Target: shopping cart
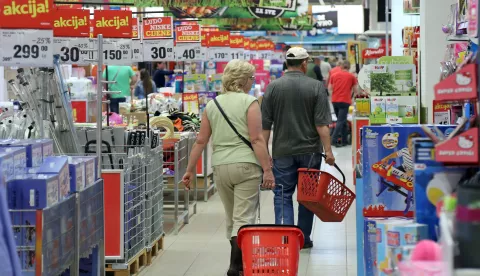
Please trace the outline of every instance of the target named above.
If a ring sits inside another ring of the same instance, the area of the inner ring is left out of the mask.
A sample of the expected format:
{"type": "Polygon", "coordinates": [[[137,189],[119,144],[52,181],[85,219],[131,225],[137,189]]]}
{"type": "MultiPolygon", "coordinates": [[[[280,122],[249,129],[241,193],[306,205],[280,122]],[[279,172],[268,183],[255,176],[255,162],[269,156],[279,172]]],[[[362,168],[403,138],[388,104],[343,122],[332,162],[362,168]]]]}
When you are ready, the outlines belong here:
{"type": "MultiPolygon", "coordinates": [[[[304,244],[304,236],[301,230],[297,226],[283,225],[283,201],[282,205],[281,225],[274,225],[260,224],[260,198],[258,204],[257,224],[244,226],[240,228],[237,238],[238,244],[242,251],[244,276],[262,276],[273,275],[296,276],[298,272],[299,258],[299,253],[304,244]]],[[[281,187],[283,200],[283,185],[276,184],[281,187]]]]}
{"type": "MultiPolygon", "coordinates": [[[[311,211],[324,222],[341,222],[344,218],[355,198],[355,194],[345,185],[345,176],[336,163],[335,168],[340,172],[343,178],[343,182],[341,182],[330,173],[315,169],[311,169],[310,165],[313,159],[313,154],[308,168],[302,168],[298,170],[299,174],[298,181],[297,201],[311,211]]],[[[321,157],[326,158],[326,157],[323,153],[321,157]]]]}

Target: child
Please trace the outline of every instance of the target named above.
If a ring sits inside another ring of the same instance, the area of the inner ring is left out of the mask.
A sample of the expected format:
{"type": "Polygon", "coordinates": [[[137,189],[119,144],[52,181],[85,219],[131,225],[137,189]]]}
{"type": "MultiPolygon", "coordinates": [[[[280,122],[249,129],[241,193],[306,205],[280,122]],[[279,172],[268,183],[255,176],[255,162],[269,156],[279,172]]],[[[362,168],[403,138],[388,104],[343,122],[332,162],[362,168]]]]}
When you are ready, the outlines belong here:
{"type": "Polygon", "coordinates": [[[408,136],[407,141],[407,147],[402,149],[399,151],[394,152],[382,159],[382,164],[387,165],[390,160],[395,158],[402,157],[402,165],[396,168],[406,173],[407,178],[408,177],[412,177],[414,172],[414,163],[412,155],[413,155],[413,138],[422,137],[420,133],[414,132],[408,136]]]}

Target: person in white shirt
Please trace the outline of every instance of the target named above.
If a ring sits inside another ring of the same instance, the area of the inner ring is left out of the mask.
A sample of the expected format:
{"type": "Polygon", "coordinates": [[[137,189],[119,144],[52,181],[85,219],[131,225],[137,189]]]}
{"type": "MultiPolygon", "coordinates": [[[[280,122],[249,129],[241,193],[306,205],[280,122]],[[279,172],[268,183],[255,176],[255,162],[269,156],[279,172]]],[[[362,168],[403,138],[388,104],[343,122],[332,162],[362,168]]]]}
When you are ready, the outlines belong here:
{"type": "Polygon", "coordinates": [[[326,84],[328,84],[328,83],[330,72],[332,69],[331,65],[327,62],[325,61],[325,57],[321,56],[320,57],[320,67],[323,78],[326,84]]]}

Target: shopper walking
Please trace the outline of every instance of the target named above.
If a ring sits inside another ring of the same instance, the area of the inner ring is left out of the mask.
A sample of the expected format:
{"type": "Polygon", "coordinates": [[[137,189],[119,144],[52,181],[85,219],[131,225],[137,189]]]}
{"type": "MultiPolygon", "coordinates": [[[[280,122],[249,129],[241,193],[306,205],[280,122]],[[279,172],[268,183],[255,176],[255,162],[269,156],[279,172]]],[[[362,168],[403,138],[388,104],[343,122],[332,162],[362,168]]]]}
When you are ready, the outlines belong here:
{"type": "MultiPolygon", "coordinates": [[[[294,225],[294,214],[292,197],[296,189],[298,178],[298,169],[310,166],[318,168],[321,162],[321,152],[325,151],[327,164],[333,165],[335,160],[332,151],[330,143],[329,125],[331,120],[328,97],[323,82],[317,81],[305,75],[309,58],[308,52],[304,48],[296,47],[291,47],[286,55],[288,70],[284,76],[270,83],[266,90],[262,105],[262,117],[264,140],[269,142],[272,125],[276,125],[273,134],[273,167],[276,183],[283,185],[283,192],[278,186],[274,191],[275,220],[277,224],[281,223],[282,211],[282,201],[283,203],[283,215],[285,224],[294,225]]],[[[314,214],[300,203],[298,211],[298,225],[303,231],[305,238],[304,248],[309,248],[314,245],[310,238],[313,224],[314,214]]]]}
{"type": "Polygon", "coordinates": [[[348,135],[347,118],[349,108],[352,102],[352,97],[358,93],[358,85],[357,78],[353,74],[349,72],[350,68],[350,61],[344,61],[341,71],[336,73],[332,76],[328,87],[329,91],[332,96],[332,101],[337,120],[335,129],[332,136],[333,146],[340,147],[344,146],[348,143],[347,139],[348,135]],[[340,142],[337,141],[341,138],[340,142]]]}
{"type": "Polygon", "coordinates": [[[262,134],[260,107],[255,97],[248,95],[254,81],[255,67],[246,61],[240,60],[232,60],[226,66],[222,78],[223,94],[208,103],[202,117],[200,132],[193,147],[188,164],[187,172],[183,177],[183,181],[188,188],[196,171],[196,164],[211,136],[213,145],[212,164],[214,171],[214,179],[221,199],[225,209],[226,221],[226,235],[232,244],[230,266],[227,275],[236,276],[243,270],[241,251],[237,243],[237,232],[241,226],[255,223],[255,217],[259,196],[259,186],[262,181],[262,168],[263,170],[263,188],[273,188],[275,183],[267,147],[262,134]]]}
{"type": "Polygon", "coordinates": [[[155,83],[157,88],[160,88],[165,87],[166,81],[165,77],[168,76],[174,75],[176,71],[168,70],[165,69],[165,63],[163,62],[158,62],[157,65],[157,70],[154,72],[153,79],[155,83]]]}
{"type": "Polygon", "coordinates": [[[133,69],[129,66],[108,66],[106,70],[103,71],[103,78],[106,79],[107,77],[107,69],[108,71],[108,77],[107,81],[116,81],[108,85],[110,91],[120,91],[120,94],[112,94],[109,96],[110,104],[110,111],[119,114],[119,103],[126,102],[126,98],[129,97],[133,100],[133,91],[132,87],[136,82],[137,77],[133,69]]]}
{"type": "Polygon", "coordinates": [[[325,61],[325,57],[321,56],[319,57],[320,61],[320,66],[319,64],[324,80],[328,81],[328,80],[330,76],[330,71],[332,70],[331,65],[327,62],[325,61]]]}
{"type": "Polygon", "coordinates": [[[155,83],[151,78],[150,75],[146,69],[141,69],[140,74],[140,81],[137,82],[135,89],[134,94],[138,99],[142,99],[146,98],[148,94],[157,92],[157,89],[155,83]]]}
{"type": "Polygon", "coordinates": [[[313,62],[309,62],[307,66],[307,76],[308,76],[319,81],[321,81],[323,82],[324,80],[320,67],[321,62],[319,58],[314,58],[313,62]]]}
{"type": "Polygon", "coordinates": [[[344,62],[343,60],[339,60],[336,64],[336,65],[330,72],[330,79],[331,81],[331,77],[335,74],[342,71],[343,64],[344,62]]]}

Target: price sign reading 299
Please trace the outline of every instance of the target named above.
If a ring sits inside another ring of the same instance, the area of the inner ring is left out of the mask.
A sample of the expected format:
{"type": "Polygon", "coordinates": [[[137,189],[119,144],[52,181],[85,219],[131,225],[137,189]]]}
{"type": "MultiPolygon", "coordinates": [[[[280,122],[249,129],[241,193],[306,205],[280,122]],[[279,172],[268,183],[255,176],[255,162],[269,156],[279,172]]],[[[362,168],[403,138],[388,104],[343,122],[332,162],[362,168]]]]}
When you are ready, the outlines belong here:
{"type": "Polygon", "coordinates": [[[53,66],[53,32],[50,30],[0,30],[0,38],[2,42],[0,45],[0,64],[8,66],[53,66]]]}
{"type": "Polygon", "coordinates": [[[131,39],[104,39],[103,42],[103,52],[102,52],[105,65],[123,65],[132,63],[132,43],[131,39]]]}

